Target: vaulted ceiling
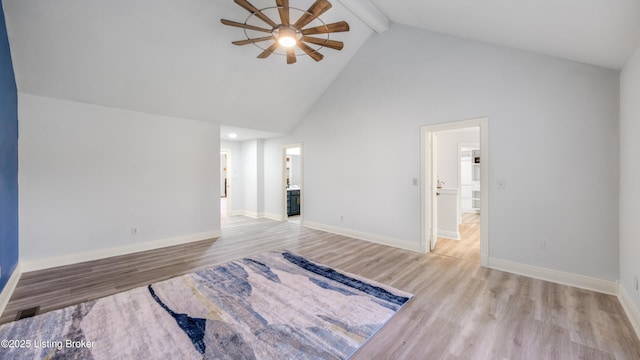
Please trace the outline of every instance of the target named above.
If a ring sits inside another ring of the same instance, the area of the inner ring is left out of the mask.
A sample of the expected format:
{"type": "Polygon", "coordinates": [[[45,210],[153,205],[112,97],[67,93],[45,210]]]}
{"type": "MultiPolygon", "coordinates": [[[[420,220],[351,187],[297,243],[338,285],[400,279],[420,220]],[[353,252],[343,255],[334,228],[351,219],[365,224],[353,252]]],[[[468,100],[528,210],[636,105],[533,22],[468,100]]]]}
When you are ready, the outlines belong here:
{"type": "MultiPolygon", "coordinates": [[[[332,38],[346,43],[342,52],[323,48],[325,59],[317,63],[307,56],[301,56],[296,64],[287,65],[284,56],[273,55],[267,59],[255,59],[261,50],[252,45],[234,46],[231,41],[244,39],[244,30],[221,25],[220,18],[243,22],[250,14],[230,0],[81,0],[3,0],[18,90],[25,93],[163,115],[216,122],[225,125],[281,133],[289,132],[305,115],[370,35],[376,36],[373,30],[384,31],[384,18],[400,23],[460,37],[503,45],[610,68],[619,69],[640,44],[640,0],[382,0],[332,0],[333,8],[321,17],[326,22],[347,21],[352,29],[346,33],[331,34],[332,38]],[[372,21],[371,14],[356,11],[363,8],[381,12],[372,21]]],[[[275,0],[249,0],[258,8],[274,7],[275,0]]],[[[314,0],[290,0],[291,6],[307,9],[314,0]]]]}
{"type": "Polygon", "coordinates": [[[621,69],[629,57],[640,45],[640,1],[636,0],[399,0],[371,0],[387,16],[393,21],[459,37],[497,44],[614,69],[621,69]]]}
{"type": "MultiPolygon", "coordinates": [[[[255,58],[262,51],[253,45],[235,46],[230,41],[245,39],[243,30],[222,25],[221,18],[243,22],[251,14],[230,0],[5,0],[4,5],[18,91],[44,96],[190,119],[204,120],[248,128],[287,133],[305,114],[373,31],[338,2],[321,18],[326,22],[346,20],[351,26],[351,32],[336,34],[333,38],[346,42],[343,51],[323,50],[325,59],[317,63],[306,55],[293,65],[287,65],[284,56],[272,56],[264,60],[255,58]]],[[[252,0],[257,8],[274,6],[274,0],[252,0]]],[[[307,9],[313,0],[297,0],[298,6],[307,9]]]]}

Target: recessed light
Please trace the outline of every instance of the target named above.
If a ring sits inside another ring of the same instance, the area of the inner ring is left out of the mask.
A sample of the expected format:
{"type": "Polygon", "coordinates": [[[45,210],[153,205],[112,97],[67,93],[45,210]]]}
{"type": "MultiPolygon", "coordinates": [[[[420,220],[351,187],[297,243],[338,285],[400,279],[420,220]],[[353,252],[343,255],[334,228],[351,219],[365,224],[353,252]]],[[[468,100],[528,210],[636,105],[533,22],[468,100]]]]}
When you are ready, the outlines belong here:
{"type": "Polygon", "coordinates": [[[228,137],[233,139],[237,138],[237,134],[235,133],[230,133],[229,132],[228,137]]]}

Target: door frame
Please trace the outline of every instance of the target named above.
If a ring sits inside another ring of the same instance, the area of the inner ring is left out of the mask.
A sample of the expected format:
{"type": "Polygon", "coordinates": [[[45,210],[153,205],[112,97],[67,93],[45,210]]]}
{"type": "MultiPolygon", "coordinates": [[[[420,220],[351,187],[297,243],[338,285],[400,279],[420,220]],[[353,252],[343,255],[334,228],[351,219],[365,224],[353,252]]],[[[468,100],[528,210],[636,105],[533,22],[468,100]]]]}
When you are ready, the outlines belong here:
{"type": "Polygon", "coordinates": [[[287,176],[286,169],[286,159],[287,155],[286,153],[287,149],[294,148],[300,148],[300,213],[299,217],[301,226],[304,220],[304,171],[303,148],[303,143],[295,143],[293,144],[283,145],[282,150],[282,157],[281,155],[282,163],[282,195],[281,197],[282,201],[282,205],[281,209],[282,213],[282,221],[288,221],[287,208],[287,192],[285,180],[287,176]]]}
{"type": "Polygon", "coordinates": [[[220,153],[226,155],[226,169],[227,167],[226,173],[227,177],[226,192],[227,212],[226,216],[233,216],[232,203],[232,185],[231,187],[232,179],[232,167],[231,154],[231,150],[227,149],[220,149],[220,153]]]}
{"type": "MultiPolygon", "coordinates": [[[[480,143],[478,142],[466,142],[464,143],[458,143],[458,159],[457,157],[458,165],[457,167],[458,173],[457,179],[458,183],[459,193],[461,195],[459,199],[459,208],[462,213],[462,209],[463,210],[461,201],[462,191],[461,167],[461,158],[462,148],[468,147],[480,149],[480,143]]],[[[459,221],[458,221],[460,224],[461,217],[459,217],[459,221]]]]}
{"type": "Polygon", "coordinates": [[[432,215],[430,211],[434,206],[436,199],[435,194],[437,186],[433,180],[434,176],[432,166],[438,150],[432,152],[431,141],[433,134],[439,131],[450,130],[479,126],[480,130],[480,150],[481,154],[480,171],[481,204],[480,217],[481,226],[480,237],[480,264],[487,268],[489,256],[489,161],[489,122],[487,116],[473,119],[421,126],[420,130],[421,134],[421,185],[420,189],[421,197],[421,250],[426,253],[430,252],[431,237],[432,229],[436,227],[431,223],[432,215]]]}
{"type": "Polygon", "coordinates": [[[428,192],[429,190],[428,198],[434,200],[428,202],[428,209],[429,217],[427,221],[428,222],[429,234],[428,232],[429,242],[427,248],[429,252],[435,249],[438,241],[438,205],[437,196],[439,195],[437,186],[439,179],[437,171],[438,167],[437,155],[438,143],[438,137],[436,132],[428,132],[427,136],[429,157],[428,172],[428,192]]]}

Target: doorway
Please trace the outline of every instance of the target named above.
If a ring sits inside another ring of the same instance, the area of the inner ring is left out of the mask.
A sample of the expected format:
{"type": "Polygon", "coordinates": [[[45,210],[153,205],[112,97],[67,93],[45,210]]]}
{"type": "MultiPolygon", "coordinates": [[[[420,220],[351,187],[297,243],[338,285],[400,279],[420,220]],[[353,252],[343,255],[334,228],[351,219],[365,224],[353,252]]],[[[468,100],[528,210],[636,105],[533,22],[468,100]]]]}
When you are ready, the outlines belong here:
{"type": "Polygon", "coordinates": [[[284,181],[283,188],[283,207],[282,212],[283,216],[283,220],[300,224],[303,217],[303,169],[302,144],[284,145],[282,152],[283,158],[283,177],[284,181]]]}
{"type": "MultiPolygon", "coordinates": [[[[480,158],[480,146],[478,141],[474,143],[458,143],[458,149],[459,171],[458,182],[460,189],[460,208],[462,213],[471,213],[480,214],[480,158]]],[[[479,138],[479,133],[477,137],[479,138]]]]}
{"type": "Polygon", "coordinates": [[[230,150],[220,150],[220,212],[222,220],[228,219],[231,215],[232,211],[232,200],[231,181],[232,177],[231,164],[231,154],[230,150]]]}
{"type": "MultiPolygon", "coordinates": [[[[439,174],[440,165],[438,159],[444,159],[438,153],[440,138],[448,132],[457,131],[468,128],[475,128],[479,133],[479,148],[476,152],[478,165],[473,165],[477,167],[479,187],[475,194],[477,198],[475,203],[478,207],[480,216],[479,221],[479,261],[482,266],[487,266],[489,253],[489,218],[488,165],[489,161],[488,142],[488,118],[482,118],[425,126],[421,127],[421,163],[422,167],[421,198],[421,249],[425,252],[431,252],[438,244],[438,238],[457,238],[464,228],[462,225],[463,221],[468,221],[474,217],[465,217],[461,209],[461,175],[459,144],[456,143],[453,152],[453,164],[448,164],[455,171],[439,174]],[[448,226],[448,230],[441,229],[448,226]]],[[[476,158],[469,160],[475,164],[476,158]]]]}

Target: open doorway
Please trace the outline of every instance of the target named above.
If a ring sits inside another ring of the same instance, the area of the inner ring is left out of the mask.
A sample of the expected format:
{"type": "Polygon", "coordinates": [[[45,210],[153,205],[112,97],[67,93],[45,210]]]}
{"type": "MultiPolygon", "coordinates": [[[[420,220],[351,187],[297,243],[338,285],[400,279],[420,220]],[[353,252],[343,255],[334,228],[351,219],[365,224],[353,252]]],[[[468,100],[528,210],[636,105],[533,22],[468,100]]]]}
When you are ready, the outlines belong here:
{"type": "Polygon", "coordinates": [[[422,236],[421,247],[423,251],[438,253],[442,252],[446,255],[479,262],[482,266],[487,266],[489,245],[488,232],[488,118],[475,119],[421,127],[422,159],[422,184],[421,188],[422,216],[422,236]]]}
{"type": "Polygon", "coordinates": [[[433,132],[437,140],[437,171],[438,187],[436,199],[437,203],[437,241],[432,242],[431,251],[436,254],[469,261],[480,264],[480,220],[481,190],[480,173],[481,159],[479,126],[433,132]]]}
{"type": "Polygon", "coordinates": [[[303,197],[302,144],[285,145],[282,152],[283,156],[283,177],[284,181],[283,204],[283,209],[284,219],[291,222],[300,223],[303,216],[303,197]]]}
{"type": "Polygon", "coordinates": [[[231,216],[232,209],[231,182],[232,175],[231,168],[231,152],[228,150],[221,150],[220,153],[220,210],[221,218],[223,221],[231,216]]]}

